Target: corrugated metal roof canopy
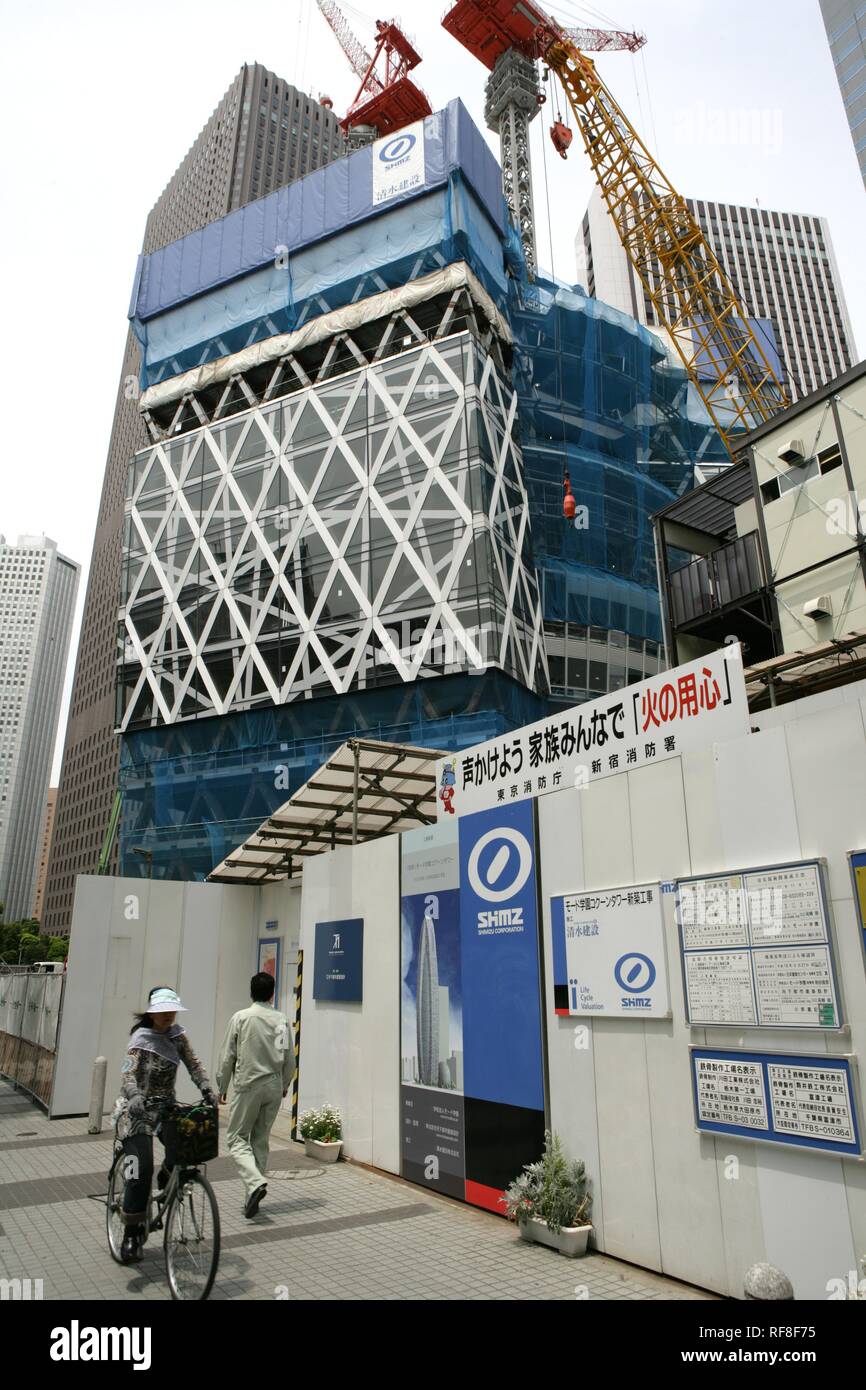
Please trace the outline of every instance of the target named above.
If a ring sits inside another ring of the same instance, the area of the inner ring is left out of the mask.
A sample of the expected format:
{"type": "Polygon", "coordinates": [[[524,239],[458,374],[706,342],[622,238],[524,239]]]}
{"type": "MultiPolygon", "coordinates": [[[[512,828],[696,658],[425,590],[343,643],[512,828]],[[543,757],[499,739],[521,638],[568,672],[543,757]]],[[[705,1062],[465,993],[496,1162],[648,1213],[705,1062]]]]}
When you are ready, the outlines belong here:
{"type": "Polygon", "coordinates": [[[686,494],[654,514],[653,521],[661,517],[664,521],[675,522],[715,536],[724,535],[734,524],[734,508],[753,496],[751,472],[748,462],[733,465],[706,483],[686,494]]]}
{"type": "Polygon", "coordinates": [[[436,818],[436,763],[443,755],[442,751],[364,740],[350,740],[341,745],[303,786],[209,874],[208,882],[262,884],[299,875],[303,858],[323,851],[432,823],[436,818]]]}

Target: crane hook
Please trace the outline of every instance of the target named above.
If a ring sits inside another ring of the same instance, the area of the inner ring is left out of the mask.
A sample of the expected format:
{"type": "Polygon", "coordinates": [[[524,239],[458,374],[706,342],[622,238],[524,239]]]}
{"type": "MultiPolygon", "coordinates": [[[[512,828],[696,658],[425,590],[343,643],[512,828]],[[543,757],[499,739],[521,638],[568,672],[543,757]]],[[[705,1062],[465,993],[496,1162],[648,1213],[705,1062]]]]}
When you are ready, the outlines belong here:
{"type": "Polygon", "coordinates": [[[574,521],[576,513],[576,501],[572,493],[568,471],[565,470],[564,479],[563,516],[568,521],[574,521]]]}
{"type": "Polygon", "coordinates": [[[567,159],[569,149],[573,139],[573,132],[562,121],[557,119],[550,128],[550,137],[555,149],[563,159],[567,159]]]}

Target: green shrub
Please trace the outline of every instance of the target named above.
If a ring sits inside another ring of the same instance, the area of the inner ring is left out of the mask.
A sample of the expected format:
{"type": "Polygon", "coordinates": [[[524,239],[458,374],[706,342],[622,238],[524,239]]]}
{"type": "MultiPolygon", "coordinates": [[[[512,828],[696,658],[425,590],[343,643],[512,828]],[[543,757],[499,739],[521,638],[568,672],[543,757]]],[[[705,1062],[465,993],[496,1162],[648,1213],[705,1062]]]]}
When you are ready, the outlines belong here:
{"type": "Polygon", "coordinates": [[[509,1219],[519,1224],[532,1218],[543,1220],[551,1232],[558,1233],[564,1228],[590,1224],[589,1215],[592,1199],[583,1160],[568,1161],[563,1151],[561,1141],[557,1135],[546,1132],[544,1154],[539,1161],[525,1166],[522,1172],[510,1185],[502,1199],[509,1219]]]}

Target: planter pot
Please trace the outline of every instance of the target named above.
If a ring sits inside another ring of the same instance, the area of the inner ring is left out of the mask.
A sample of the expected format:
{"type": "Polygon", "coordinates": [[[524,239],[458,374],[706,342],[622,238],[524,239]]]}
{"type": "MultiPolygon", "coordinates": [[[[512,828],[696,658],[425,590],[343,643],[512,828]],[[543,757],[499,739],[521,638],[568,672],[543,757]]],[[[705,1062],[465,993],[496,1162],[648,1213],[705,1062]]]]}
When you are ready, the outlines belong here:
{"type": "Polygon", "coordinates": [[[310,1139],[304,1139],[306,1155],[323,1163],[334,1163],[339,1158],[343,1140],[328,1142],[310,1139]]]}
{"type": "Polygon", "coordinates": [[[525,1240],[542,1244],[556,1250],[561,1254],[571,1257],[585,1255],[592,1228],[591,1223],[578,1227],[564,1228],[558,1234],[550,1231],[545,1222],[531,1217],[528,1221],[519,1223],[519,1235],[525,1240]]]}

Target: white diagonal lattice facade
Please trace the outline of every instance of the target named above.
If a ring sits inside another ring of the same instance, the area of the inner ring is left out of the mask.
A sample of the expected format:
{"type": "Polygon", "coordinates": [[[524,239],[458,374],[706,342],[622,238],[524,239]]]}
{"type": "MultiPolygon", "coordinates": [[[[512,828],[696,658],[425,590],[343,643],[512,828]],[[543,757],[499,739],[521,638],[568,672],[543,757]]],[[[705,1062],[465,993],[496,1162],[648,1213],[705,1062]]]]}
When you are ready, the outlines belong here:
{"type": "Polygon", "coordinates": [[[540,603],[531,550],[528,513],[516,427],[516,396],[471,334],[464,331],[139,452],[132,467],[126,519],[124,579],[118,649],[119,726],[123,730],[460,672],[498,668],[540,693],[548,688],[540,603]]]}

